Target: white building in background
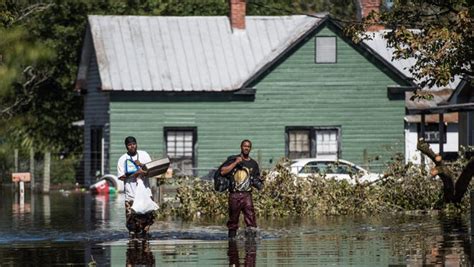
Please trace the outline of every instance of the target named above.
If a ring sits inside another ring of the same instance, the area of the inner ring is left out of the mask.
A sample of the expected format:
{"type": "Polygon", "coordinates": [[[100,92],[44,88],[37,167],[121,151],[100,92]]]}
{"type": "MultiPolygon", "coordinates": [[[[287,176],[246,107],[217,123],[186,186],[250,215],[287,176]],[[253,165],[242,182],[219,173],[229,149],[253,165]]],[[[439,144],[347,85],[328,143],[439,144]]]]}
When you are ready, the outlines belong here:
{"type": "MultiPolygon", "coordinates": [[[[456,77],[445,87],[440,87],[422,88],[428,91],[434,96],[429,100],[424,99],[420,100],[411,100],[414,88],[390,87],[388,91],[397,92],[405,91],[405,105],[407,110],[425,109],[439,106],[448,103],[451,96],[461,81],[461,77],[456,77]]],[[[410,68],[417,62],[414,58],[402,59],[393,59],[394,48],[387,47],[387,42],[384,36],[387,30],[381,30],[379,31],[367,33],[371,38],[363,41],[375,51],[402,73],[408,77],[413,78],[417,84],[420,80],[415,79],[410,72],[410,68]]],[[[418,140],[421,136],[420,132],[421,119],[421,115],[406,115],[404,119],[405,121],[405,163],[412,162],[420,165],[421,154],[416,148],[418,140]]],[[[459,124],[458,122],[459,112],[444,113],[444,120],[445,128],[444,135],[443,152],[446,158],[451,158],[455,156],[459,150],[459,124]]],[[[425,117],[425,140],[429,143],[432,150],[436,153],[440,152],[439,145],[439,114],[427,114],[425,117]]],[[[425,163],[429,163],[430,160],[426,156],[425,163]]]]}
{"type": "MultiPolygon", "coordinates": [[[[411,162],[418,164],[421,164],[421,153],[417,149],[417,143],[419,138],[421,138],[421,115],[407,115],[405,118],[405,159],[406,163],[411,162]]],[[[443,151],[446,159],[456,156],[459,146],[459,137],[458,132],[459,128],[457,111],[450,113],[445,113],[443,117],[444,125],[443,151]]],[[[413,94],[412,92],[406,92],[406,108],[411,110],[432,108],[437,106],[440,104],[446,104],[449,98],[452,94],[454,90],[450,89],[444,89],[429,91],[433,98],[430,100],[423,99],[419,100],[410,100],[413,94]]],[[[435,153],[439,153],[440,149],[439,141],[441,137],[439,129],[439,114],[427,114],[425,117],[425,141],[429,143],[431,148],[435,153]]],[[[429,163],[430,159],[425,156],[425,163],[429,163]]]]}

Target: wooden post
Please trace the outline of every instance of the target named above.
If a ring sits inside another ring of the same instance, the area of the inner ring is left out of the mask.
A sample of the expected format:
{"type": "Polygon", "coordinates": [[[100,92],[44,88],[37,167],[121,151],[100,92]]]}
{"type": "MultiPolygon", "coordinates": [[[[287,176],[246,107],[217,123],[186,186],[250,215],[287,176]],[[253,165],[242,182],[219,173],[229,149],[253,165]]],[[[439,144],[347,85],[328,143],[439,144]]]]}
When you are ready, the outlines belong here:
{"type": "Polygon", "coordinates": [[[259,166],[261,166],[262,160],[262,153],[260,149],[258,149],[257,152],[257,162],[259,166]]]}
{"type": "Polygon", "coordinates": [[[444,115],[443,113],[439,113],[439,123],[438,127],[439,131],[439,155],[443,157],[444,149],[444,115]]]}
{"type": "MultiPolygon", "coordinates": [[[[19,166],[18,165],[18,159],[19,153],[18,149],[14,149],[14,173],[18,173],[19,166]]],[[[17,192],[18,188],[18,183],[13,183],[14,185],[14,191],[17,192]]]]}
{"type": "Polygon", "coordinates": [[[31,174],[31,179],[30,186],[32,190],[34,189],[35,185],[34,173],[35,169],[34,167],[35,163],[34,154],[34,149],[32,148],[30,148],[30,170],[29,170],[31,174]]]}
{"type": "Polygon", "coordinates": [[[14,171],[15,173],[18,172],[18,155],[19,153],[18,149],[14,149],[14,171]]]}
{"type": "MultiPolygon", "coordinates": [[[[425,137],[425,114],[421,114],[420,132],[421,137],[419,138],[423,138],[424,141],[425,137]]],[[[421,165],[423,173],[425,172],[425,157],[423,153],[419,153],[421,154],[420,158],[421,162],[421,165]]]]}
{"type": "Polygon", "coordinates": [[[51,153],[49,152],[45,152],[44,155],[44,167],[43,186],[43,193],[49,193],[50,187],[50,167],[51,153]]]}
{"type": "Polygon", "coordinates": [[[158,188],[157,193],[158,191],[158,199],[157,203],[161,206],[164,201],[164,188],[165,184],[161,184],[163,185],[159,185],[158,188]]]}
{"type": "Polygon", "coordinates": [[[19,183],[20,191],[19,189],[20,193],[20,202],[19,200],[20,213],[24,213],[24,190],[25,186],[24,185],[24,181],[20,181],[19,183]]]}
{"type": "Polygon", "coordinates": [[[363,149],[363,158],[364,166],[366,170],[369,170],[369,158],[367,149],[363,149]]]}

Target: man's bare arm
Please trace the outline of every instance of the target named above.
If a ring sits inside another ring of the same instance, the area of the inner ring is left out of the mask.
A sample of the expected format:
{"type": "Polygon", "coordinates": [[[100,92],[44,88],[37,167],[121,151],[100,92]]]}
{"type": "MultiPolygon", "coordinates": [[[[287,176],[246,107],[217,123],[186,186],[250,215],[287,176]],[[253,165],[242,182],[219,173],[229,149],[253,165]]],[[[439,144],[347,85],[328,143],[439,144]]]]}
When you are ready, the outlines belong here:
{"type": "Polygon", "coordinates": [[[241,158],[240,156],[236,158],[234,162],[227,166],[222,167],[221,170],[221,175],[224,176],[226,175],[234,169],[237,165],[238,164],[242,161],[242,156],[241,158]]]}

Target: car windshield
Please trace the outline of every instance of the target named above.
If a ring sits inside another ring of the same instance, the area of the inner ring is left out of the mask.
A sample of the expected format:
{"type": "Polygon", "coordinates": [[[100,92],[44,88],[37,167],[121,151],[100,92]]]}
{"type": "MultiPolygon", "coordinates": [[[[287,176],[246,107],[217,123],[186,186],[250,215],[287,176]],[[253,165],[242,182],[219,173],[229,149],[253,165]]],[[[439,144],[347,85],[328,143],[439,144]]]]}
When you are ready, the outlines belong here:
{"type": "Polygon", "coordinates": [[[323,174],[327,173],[336,174],[345,174],[352,175],[357,174],[361,171],[355,166],[349,165],[345,163],[341,162],[325,161],[313,161],[307,163],[300,171],[300,173],[306,173],[317,174],[315,173],[323,174]]]}

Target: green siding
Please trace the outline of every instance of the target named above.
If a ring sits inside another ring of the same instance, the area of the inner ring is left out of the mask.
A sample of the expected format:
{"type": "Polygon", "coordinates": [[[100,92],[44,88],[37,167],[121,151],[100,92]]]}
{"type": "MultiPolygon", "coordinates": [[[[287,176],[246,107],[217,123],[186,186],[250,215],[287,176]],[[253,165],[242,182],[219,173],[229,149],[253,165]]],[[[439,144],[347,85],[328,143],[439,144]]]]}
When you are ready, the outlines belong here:
{"type": "MultiPolygon", "coordinates": [[[[314,64],[314,37],[310,39],[285,59],[267,75],[255,84],[256,93],[254,101],[214,101],[210,97],[200,98],[196,96],[180,97],[174,101],[170,98],[155,96],[156,101],[151,101],[150,97],[138,96],[129,98],[121,96],[117,93],[111,94],[110,113],[110,124],[111,134],[110,155],[112,171],[119,156],[125,151],[123,140],[127,135],[134,135],[138,138],[139,148],[147,150],[154,158],[164,155],[163,127],[197,127],[198,142],[197,155],[198,159],[197,168],[203,170],[214,168],[230,154],[238,153],[241,139],[250,138],[253,142],[253,158],[260,158],[263,167],[269,167],[285,155],[285,126],[341,126],[341,157],[359,164],[363,164],[363,150],[367,149],[370,155],[381,154],[385,160],[394,152],[388,152],[384,147],[394,146],[397,151],[403,152],[404,143],[404,102],[400,100],[391,101],[387,97],[387,86],[405,83],[398,81],[386,70],[375,65],[370,58],[363,55],[338,36],[337,41],[337,64],[314,64]]],[[[317,35],[332,36],[336,35],[330,28],[324,27],[317,35]]]]}

